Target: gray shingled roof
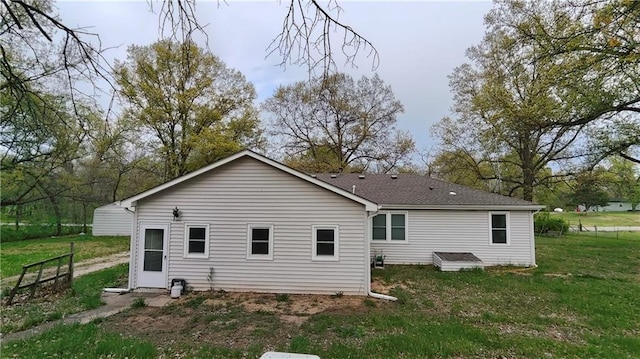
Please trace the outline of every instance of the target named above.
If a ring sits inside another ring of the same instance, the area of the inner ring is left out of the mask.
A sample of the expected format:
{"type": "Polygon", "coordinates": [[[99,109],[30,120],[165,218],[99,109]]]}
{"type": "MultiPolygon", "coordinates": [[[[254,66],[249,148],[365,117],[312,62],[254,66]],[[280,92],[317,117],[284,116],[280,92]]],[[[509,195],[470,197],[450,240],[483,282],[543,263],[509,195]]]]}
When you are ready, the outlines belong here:
{"type": "Polygon", "coordinates": [[[316,178],[348,191],[352,191],[355,184],[355,194],[383,206],[401,205],[418,206],[535,206],[535,204],[531,202],[470,188],[465,186],[449,183],[424,176],[409,174],[398,174],[395,179],[389,174],[363,174],[364,178],[359,178],[360,174],[350,173],[335,174],[336,178],[331,178],[332,174],[316,174],[316,178]]]}

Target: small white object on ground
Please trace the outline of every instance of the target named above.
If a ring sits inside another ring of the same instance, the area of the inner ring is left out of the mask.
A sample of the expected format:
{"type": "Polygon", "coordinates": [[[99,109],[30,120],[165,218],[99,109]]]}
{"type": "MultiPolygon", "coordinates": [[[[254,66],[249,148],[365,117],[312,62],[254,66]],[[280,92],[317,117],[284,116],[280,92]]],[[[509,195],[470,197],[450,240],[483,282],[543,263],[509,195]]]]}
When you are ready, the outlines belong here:
{"type": "Polygon", "coordinates": [[[263,354],[259,359],[320,359],[320,357],[315,355],[307,354],[288,353],[280,352],[271,352],[271,351],[263,354]]]}

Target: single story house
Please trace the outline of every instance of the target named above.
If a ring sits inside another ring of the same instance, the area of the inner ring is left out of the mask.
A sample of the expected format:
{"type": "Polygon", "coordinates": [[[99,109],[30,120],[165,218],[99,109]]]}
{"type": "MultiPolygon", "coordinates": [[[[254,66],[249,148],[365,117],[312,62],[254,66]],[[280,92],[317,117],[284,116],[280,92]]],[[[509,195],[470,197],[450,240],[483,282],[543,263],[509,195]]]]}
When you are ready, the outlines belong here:
{"type": "Polygon", "coordinates": [[[420,176],[399,174],[395,175],[346,174],[307,175],[261,155],[246,150],[120,202],[121,206],[134,212],[130,263],[129,288],[169,288],[174,279],[185,279],[189,288],[197,290],[216,289],[257,292],[374,295],[370,290],[371,256],[382,251],[388,263],[409,264],[432,264],[434,252],[470,252],[489,265],[506,265],[535,266],[535,254],[532,213],[543,207],[529,202],[480,191],[420,176]]]}
{"type": "Polygon", "coordinates": [[[130,236],[132,233],[133,213],[122,207],[116,202],[99,207],[94,210],[93,218],[92,235],[95,236],[130,236]]]}
{"type": "MultiPolygon", "coordinates": [[[[597,212],[623,212],[632,211],[633,208],[631,203],[622,199],[611,199],[606,206],[598,206],[600,205],[590,207],[588,211],[597,212]]],[[[582,212],[586,211],[584,205],[579,205],[577,208],[582,212]]]]}

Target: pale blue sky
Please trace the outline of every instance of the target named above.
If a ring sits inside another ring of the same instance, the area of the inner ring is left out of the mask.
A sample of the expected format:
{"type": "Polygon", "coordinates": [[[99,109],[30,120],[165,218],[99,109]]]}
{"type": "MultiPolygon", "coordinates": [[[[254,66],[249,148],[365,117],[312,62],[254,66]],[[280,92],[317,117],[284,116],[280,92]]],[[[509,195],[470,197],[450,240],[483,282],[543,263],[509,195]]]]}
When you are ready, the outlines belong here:
{"type": "MultiPolygon", "coordinates": [[[[464,50],[480,41],[484,33],[483,17],[493,6],[489,1],[415,1],[407,2],[385,1],[366,2],[362,1],[338,1],[343,10],[339,20],[351,26],[374,44],[380,53],[380,64],[376,71],[386,83],[391,85],[396,97],[405,105],[405,112],[398,117],[398,127],[411,132],[419,148],[430,149],[437,141],[429,136],[429,126],[450,113],[451,99],[447,77],[455,67],[465,62],[464,50]]],[[[280,32],[287,2],[269,1],[201,1],[197,2],[198,17],[207,25],[210,49],[230,67],[240,70],[256,87],[259,102],[268,98],[277,86],[309,78],[304,68],[276,66],[280,61],[276,54],[266,59],[266,49],[271,41],[280,32]]],[[[103,47],[117,47],[107,53],[107,58],[125,60],[127,45],[145,45],[158,40],[158,16],[150,12],[147,1],[61,1],[56,4],[66,25],[91,27],[90,31],[100,34],[103,47]]],[[[358,77],[363,75],[372,76],[371,59],[363,56],[357,59],[358,69],[347,68],[339,69],[358,77]]],[[[341,65],[345,59],[338,58],[336,62],[341,65]]]]}

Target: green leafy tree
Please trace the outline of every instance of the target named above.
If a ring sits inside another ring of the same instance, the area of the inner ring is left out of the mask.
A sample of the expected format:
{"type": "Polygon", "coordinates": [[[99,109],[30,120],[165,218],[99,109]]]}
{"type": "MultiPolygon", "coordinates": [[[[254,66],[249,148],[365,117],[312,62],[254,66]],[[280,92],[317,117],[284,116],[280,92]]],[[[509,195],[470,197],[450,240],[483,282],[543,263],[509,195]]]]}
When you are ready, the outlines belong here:
{"type": "Polygon", "coordinates": [[[480,160],[463,148],[459,148],[449,151],[439,151],[429,165],[432,176],[445,181],[459,184],[486,191],[495,192],[500,192],[496,181],[483,180],[486,178],[492,177],[494,172],[488,162],[480,163],[480,160]],[[474,163],[470,167],[469,163],[474,163]]]}
{"type": "Polygon", "coordinates": [[[517,40],[498,28],[487,33],[482,43],[469,49],[467,55],[471,62],[456,68],[450,78],[450,86],[454,96],[454,117],[442,119],[431,130],[442,141],[442,151],[461,154],[459,166],[472,168],[480,180],[494,182],[499,187],[492,190],[500,193],[518,196],[526,200],[534,200],[534,188],[554,178],[546,169],[550,163],[574,157],[571,148],[584,126],[570,127],[558,125],[561,121],[568,121],[570,114],[566,112],[555,90],[556,76],[566,68],[548,60],[536,60],[544,50],[533,47],[523,47],[517,40]]]}
{"type": "Polygon", "coordinates": [[[407,161],[415,146],[410,135],[395,128],[398,114],[404,111],[402,104],[395,97],[390,87],[376,75],[371,78],[363,77],[357,81],[345,74],[336,74],[323,78],[315,78],[308,82],[299,82],[278,88],[273,96],[264,103],[264,109],[272,114],[271,133],[277,143],[281,144],[290,164],[297,165],[302,169],[315,171],[367,171],[386,172],[403,165],[407,161]]]}
{"type": "Polygon", "coordinates": [[[609,196],[606,190],[606,179],[603,177],[605,172],[603,168],[599,168],[592,171],[585,171],[575,176],[574,182],[572,190],[569,194],[570,199],[574,205],[584,205],[585,211],[596,210],[598,206],[606,206],[609,201],[609,196]]]}
{"type": "Polygon", "coordinates": [[[640,203],[640,177],[632,186],[629,192],[628,199],[630,201],[631,205],[631,210],[635,212],[637,210],[638,206],[640,203]]]}
{"type": "Polygon", "coordinates": [[[2,207],[12,206],[19,215],[25,206],[44,201],[48,201],[60,234],[63,214],[61,207],[62,196],[72,188],[63,181],[67,173],[72,173],[75,162],[83,156],[83,146],[93,113],[89,108],[78,106],[75,111],[71,109],[72,104],[67,98],[33,90],[26,92],[23,97],[17,98],[3,90],[0,94],[0,169],[2,184],[2,190],[0,195],[2,207]]]}
{"type": "Polygon", "coordinates": [[[540,49],[533,61],[551,61],[565,70],[555,72],[554,94],[563,104],[564,110],[571,117],[554,119],[553,125],[576,127],[588,125],[591,145],[584,146],[593,164],[614,153],[636,162],[640,161],[633,153],[640,142],[640,93],[640,43],[638,39],[638,20],[640,16],[640,2],[625,0],[581,2],[553,1],[537,2],[517,0],[502,0],[487,17],[492,30],[502,30],[519,43],[522,49],[533,48],[540,49]]]}
{"type": "Polygon", "coordinates": [[[628,201],[631,203],[632,209],[634,212],[640,202],[640,174],[635,163],[619,156],[614,156],[608,159],[609,164],[606,175],[607,186],[613,197],[619,200],[628,201]]]}
{"type": "Polygon", "coordinates": [[[240,72],[228,68],[214,55],[205,51],[190,41],[180,43],[164,40],[148,46],[130,46],[127,62],[118,62],[115,67],[116,78],[125,107],[124,117],[133,125],[157,141],[159,154],[165,165],[165,179],[172,179],[246,147],[254,148],[262,146],[262,140],[257,111],[254,107],[255,91],[240,72]]]}
{"type": "Polygon", "coordinates": [[[442,120],[433,130],[442,141],[444,151],[453,151],[463,149],[472,155],[467,157],[467,166],[487,162],[501,171],[486,179],[509,183],[526,200],[534,199],[534,189],[542,183],[549,183],[555,176],[538,176],[551,163],[557,164],[581,157],[593,157],[596,161],[616,151],[622,152],[638,145],[640,89],[640,72],[637,36],[637,20],[640,10],[637,2],[626,1],[578,3],[554,1],[541,3],[516,0],[498,1],[496,8],[485,18],[488,30],[482,43],[469,49],[467,54],[471,62],[456,68],[451,76],[451,88],[454,94],[454,117],[442,120]],[[519,168],[518,174],[505,176],[502,168],[519,168]],[[597,141],[601,148],[595,151],[583,143],[597,141]],[[599,140],[592,134],[599,132],[604,136],[599,140]],[[615,131],[619,138],[608,136],[615,131]]]}

